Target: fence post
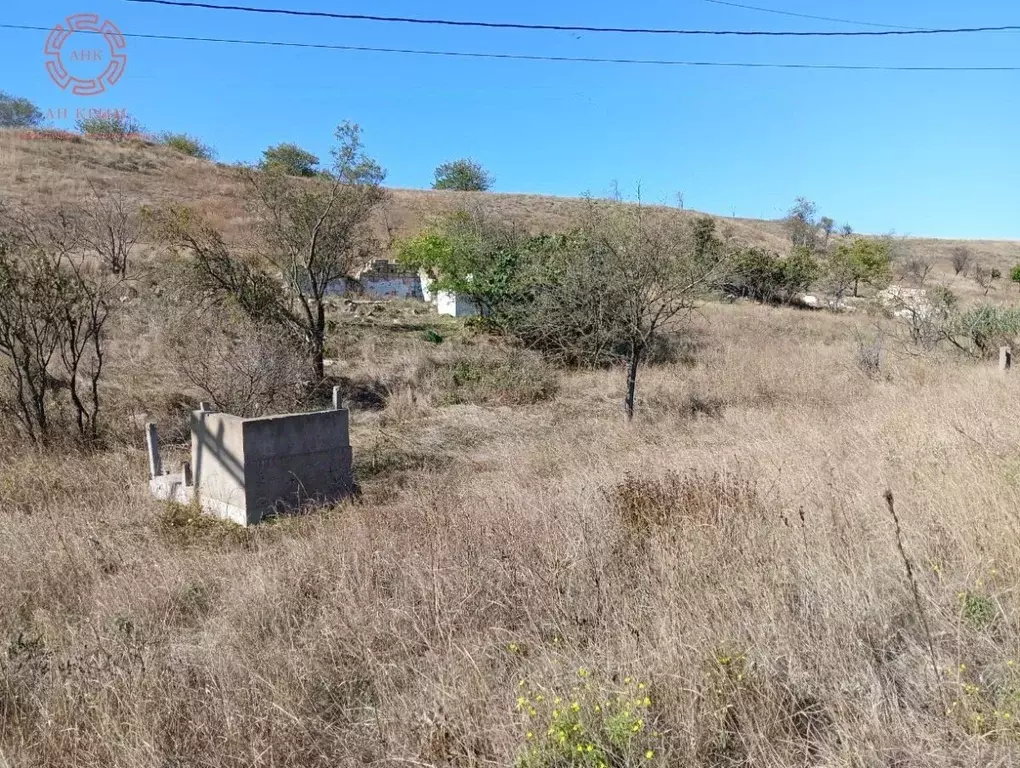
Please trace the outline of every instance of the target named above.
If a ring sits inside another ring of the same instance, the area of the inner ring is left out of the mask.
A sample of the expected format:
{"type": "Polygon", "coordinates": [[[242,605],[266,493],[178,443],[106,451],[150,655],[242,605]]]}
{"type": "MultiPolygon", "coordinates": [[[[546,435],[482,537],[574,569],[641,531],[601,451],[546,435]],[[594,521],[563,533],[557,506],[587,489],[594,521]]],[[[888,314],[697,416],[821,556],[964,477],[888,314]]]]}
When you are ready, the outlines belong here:
{"type": "Polygon", "coordinates": [[[1003,372],[1008,372],[1011,368],[1012,359],[1011,348],[1006,346],[1002,346],[999,351],[999,369],[1003,372]]]}
{"type": "Polygon", "coordinates": [[[332,404],[334,410],[341,410],[341,394],[339,386],[334,386],[333,389],[332,404]]]}
{"type": "Polygon", "coordinates": [[[150,422],[146,424],[146,439],[149,463],[150,478],[155,478],[162,475],[162,469],[157,430],[155,423],[150,422]]]}

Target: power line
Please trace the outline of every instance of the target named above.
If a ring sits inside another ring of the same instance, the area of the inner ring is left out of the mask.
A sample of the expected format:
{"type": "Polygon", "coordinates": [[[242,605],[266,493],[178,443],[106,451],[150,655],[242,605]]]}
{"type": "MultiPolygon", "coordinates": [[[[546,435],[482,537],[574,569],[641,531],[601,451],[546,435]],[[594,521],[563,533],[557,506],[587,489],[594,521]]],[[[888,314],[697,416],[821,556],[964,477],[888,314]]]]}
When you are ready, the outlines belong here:
{"type": "Polygon", "coordinates": [[[703,2],[742,9],[779,15],[853,25],[875,27],[889,29],[895,29],[917,31],[921,28],[852,20],[799,13],[748,5],[722,0],[703,0],[703,2]]]}
{"type": "MultiPolygon", "coordinates": [[[[1020,66],[897,66],[742,62],[695,61],[652,59],[553,56],[503,53],[494,53],[377,47],[261,40],[132,33],[121,33],[126,38],[215,43],[260,46],[416,55],[424,56],[547,62],[560,62],[693,67],[825,70],[868,71],[953,72],[1020,72],[1020,66]]],[[[8,29],[50,32],[50,27],[7,24],[0,24],[0,29],[8,29]]],[[[98,32],[82,30],[74,34],[102,34],[98,32]]]]}
{"type": "Polygon", "coordinates": [[[871,37],[951,34],[1020,31],[1020,25],[988,26],[961,28],[923,29],[902,29],[878,31],[793,31],[725,30],[613,27],[603,27],[572,25],[550,25],[507,22],[492,22],[336,13],[324,11],[307,11],[218,4],[180,0],[124,0],[129,2],[191,8],[235,11],[264,14],[349,20],[496,29],[663,35],[694,36],[803,37],[871,37]]]}

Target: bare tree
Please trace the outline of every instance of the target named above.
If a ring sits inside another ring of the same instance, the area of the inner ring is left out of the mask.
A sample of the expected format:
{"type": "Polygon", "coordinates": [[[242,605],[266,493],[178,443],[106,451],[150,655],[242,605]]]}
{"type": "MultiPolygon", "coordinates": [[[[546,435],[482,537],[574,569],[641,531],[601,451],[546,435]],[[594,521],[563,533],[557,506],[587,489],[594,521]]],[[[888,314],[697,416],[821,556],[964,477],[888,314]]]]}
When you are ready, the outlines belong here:
{"type": "Polygon", "coordinates": [[[951,252],[951,262],[954,270],[954,274],[959,275],[965,272],[970,262],[971,256],[969,249],[964,246],[955,246],[951,252]]]}
{"type": "Polygon", "coordinates": [[[167,368],[201,391],[218,409],[244,417],[291,411],[302,402],[303,382],[307,380],[308,363],[299,344],[295,345],[287,330],[274,323],[255,323],[245,314],[228,305],[206,303],[191,290],[187,269],[178,264],[171,264],[163,268],[161,284],[165,289],[152,307],[152,322],[156,329],[167,368]]]}
{"type": "Polygon", "coordinates": [[[987,296],[993,282],[991,270],[983,265],[976,262],[971,271],[971,276],[974,280],[983,290],[983,295],[987,296]]]}
{"type": "Polygon", "coordinates": [[[806,247],[812,250],[817,249],[817,238],[819,226],[817,218],[817,207],[815,203],[799,196],[785,218],[784,222],[794,247],[806,247]]]}
{"type": "Polygon", "coordinates": [[[100,260],[113,275],[126,275],[131,252],[138,240],[140,229],[140,221],[136,209],[128,204],[126,197],[118,190],[103,194],[90,179],[91,196],[79,206],[81,242],[94,252],[100,260]]]}
{"type": "Polygon", "coordinates": [[[99,441],[100,383],[103,371],[106,325],[110,310],[108,281],[89,264],[76,228],[69,217],[59,211],[40,216],[0,204],[0,357],[7,359],[4,371],[10,390],[2,405],[15,416],[24,435],[32,442],[47,443],[54,432],[48,410],[52,397],[59,391],[66,391],[74,410],[79,438],[89,446],[99,441]]]}
{"type": "Polygon", "coordinates": [[[332,169],[312,179],[297,179],[271,167],[242,169],[255,222],[251,252],[243,255],[227,245],[218,232],[203,222],[194,211],[169,208],[154,213],[159,231],[173,246],[192,252],[197,283],[211,300],[231,298],[256,322],[276,322],[300,335],[309,352],[317,381],[323,378],[326,323],[326,299],[337,284],[370,258],[378,248],[369,226],[370,213],[386,198],[381,183],[385,175],[377,163],[364,153],[357,124],[344,123],[337,127],[332,169]]]}

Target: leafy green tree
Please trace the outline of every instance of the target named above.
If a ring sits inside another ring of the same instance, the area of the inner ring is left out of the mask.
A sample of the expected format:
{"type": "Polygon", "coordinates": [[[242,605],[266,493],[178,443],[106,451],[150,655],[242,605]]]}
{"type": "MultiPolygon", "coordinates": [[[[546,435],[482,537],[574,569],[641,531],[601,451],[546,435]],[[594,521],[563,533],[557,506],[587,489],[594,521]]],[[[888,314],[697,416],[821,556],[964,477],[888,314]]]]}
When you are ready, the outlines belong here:
{"type": "Polygon", "coordinates": [[[15,96],[0,90],[0,128],[37,128],[43,123],[43,114],[32,102],[27,99],[15,96]]]}
{"type": "Polygon", "coordinates": [[[440,190],[467,191],[488,191],[494,183],[492,176],[478,163],[470,159],[461,159],[445,163],[436,168],[433,189],[440,190]]]}
{"type": "Polygon", "coordinates": [[[860,283],[864,283],[876,287],[880,287],[888,283],[891,277],[891,256],[888,244],[884,241],[861,237],[841,240],[829,260],[829,280],[832,293],[838,300],[851,290],[854,297],[858,296],[860,283]]]}
{"type": "Polygon", "coordinates": [[[432,280],[436,291],[451,291],[475,304],[482,315],[497,325],[503,323],[504,315],[523,300],[525,272],[532,240],[520,228],[477,210],[458,211],[440,218],[424,231],[397,246],[398,261],[407,268],[425,270],[432,280]]]}
{"type": "Polygon", "coordinates": [[[278,171],[290,176],[311,177],[317,174],[317,167],[320,161],[318,157],[292,143],[282,143],[266,149],[263,153],[263,158],[259,165],[260,169],[264,171],[278,171]]]}

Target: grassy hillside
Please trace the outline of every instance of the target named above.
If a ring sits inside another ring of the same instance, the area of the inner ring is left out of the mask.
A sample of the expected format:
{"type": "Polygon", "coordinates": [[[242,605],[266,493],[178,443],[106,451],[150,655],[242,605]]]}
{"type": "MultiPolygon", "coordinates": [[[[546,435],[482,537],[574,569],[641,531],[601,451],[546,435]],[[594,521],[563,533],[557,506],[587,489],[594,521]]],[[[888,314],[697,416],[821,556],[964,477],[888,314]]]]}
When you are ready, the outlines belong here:
{"type": "MultiPolygon", "coordinates": [[[[121,144],[86,138],[70,141],[22,138],[20,133],[0,131],[0,188],[13,198],[41,205],[75,200],[85,194],[90,179],[102,189],[115,188],[124,192],[142,205],[174,200],[200,208],[226,233],[239,238],[245,227],[245,210],[240,185],[229,167],[187,157],[165,147],[132,141],[121,144]]],[[[390,233],[400,238],[416,231],[427,216],[465,206],[483,206],[536,231],[553,231],[571,226],[578,204],[574,199],[532,195],[451,192],[394,189],[376,225],[380,239],[386,242],[390,233]]],[[[1020,261],[1020,241],[966,241],[907,238],[902,244],[904,254],[921,254],[937,259],[941,271],[951,273],[948,260],[953,247],[964,244],[971,248],[977,261],[1004,271],[1020,261]]],[[[789,244],[780,222],[716,217],[738,242],[785,251],[789,244]]]]}
{"type": "MultiPolygon", "coordinates": [[[[1020,378],[944,346],[929,351],[911,343],[901,323],[876,311],[812,312],[740,302],[704,304],[668,359],[640,371],[636,420],[622,418],[625,370],[566,371],[411,301],[330,306],[329,372],[351,406],[351,437],[362,497],[333,507],[243,530],[149,498],[142,425],[158,421],[168,466],[187,453],[184,414],[206,396],[175,359],[174,333],[205,360],[241,365],[248,357],[243,337],[208,327],[194,334],[148,270],[140,270],[115,307],[105,395],[106,443],[102,450],[31,449],[0,430],[0,767],[185,768],[485,767],[546,768],[982,768],[1020,763],[1020,422],[1015,417],[1020,378]]],[[[230,171],[151,147],[36,142],[0,137],[0,187],[34,205],[75,198],[90,178],[145,203],[181,198],[211,212],[238,238],[243,232],[244,210],[230,171]]],[[[487,194],[477,198],[540,229],[567,222],[574,201],[487,194]]],[[[387,215],[401,233],[462,195],[394,190],[387,215]]],[[[741,237],[782,247],[781,229],[773,222],[730,221],[741,237]]],[[[974,244],[1004,266],[1020,258],[1015,243],[974,244]]],[[[908,247],[945,253],[951,242],[913,241],[908,247]]],[[[996,300],[1013,300],[1016,286],[998,285],[996,300]]],[[[975,294],[943,264],[941,278],[975,294]]]]}

